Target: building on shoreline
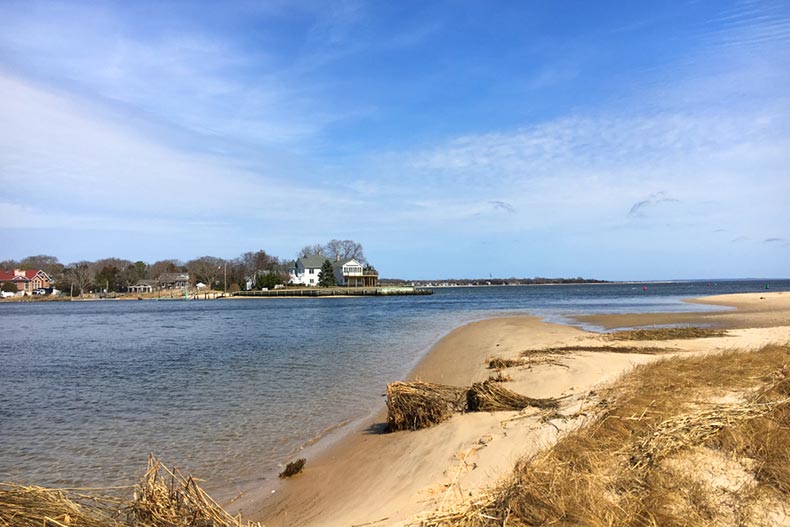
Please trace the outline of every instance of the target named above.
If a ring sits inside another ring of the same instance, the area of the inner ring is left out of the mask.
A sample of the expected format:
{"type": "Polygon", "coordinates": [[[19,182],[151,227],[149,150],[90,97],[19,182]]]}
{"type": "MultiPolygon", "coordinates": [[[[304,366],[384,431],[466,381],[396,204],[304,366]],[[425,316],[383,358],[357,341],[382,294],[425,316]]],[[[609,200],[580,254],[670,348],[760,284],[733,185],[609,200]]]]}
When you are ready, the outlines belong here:
{"type": "Polygon", "coordinates": [[[17,288],[17,294],[32,294],[33,291],[40,289],[45,289],[49,290],[52,286],[52,280],[50,276],[42,270],[33,269],[29,270],[16,269],[11,271],[0,270],[0,284],[9,283],[13,283],[17,288]]]}
{"type": "Polygon", "coordinates": [[[298,258],[294,266],[290,271],[290,283],[296,285],[317,286],[322,265],[327,258],[319,254],[298,258]]]}
{"type": "Polygon", "coordinates": [[[132,293],[151,293],[158,290],[183,290],[189,287],[190,281],[189,273],[164,273],[154,280],[140,280],[133,285],[128,287],[128,291],[132,293]]]}
{"type": "Polygon", "coordinates": [[[378,283],[378,273],[371,266],[366,266],[354,259],[347,259],[343,260],[338,260],[333,263],[333,267],[337,285],[345,287],[376,287],[378,283]]]}
{"type": "MultiPolygon", "coordinates": [[[[378,273],[372,267],[364,265],[355,259],[337,259],[332,264],[336,285],[343,287],[376,287],[378,283],[378,273]]],[[[330,259],[325,256],[318,254],[300,258],[296,262],[294,267],[290,271],[290,283],[295,285],[318,286],[320,273],[324,262],[330,259]]]]}

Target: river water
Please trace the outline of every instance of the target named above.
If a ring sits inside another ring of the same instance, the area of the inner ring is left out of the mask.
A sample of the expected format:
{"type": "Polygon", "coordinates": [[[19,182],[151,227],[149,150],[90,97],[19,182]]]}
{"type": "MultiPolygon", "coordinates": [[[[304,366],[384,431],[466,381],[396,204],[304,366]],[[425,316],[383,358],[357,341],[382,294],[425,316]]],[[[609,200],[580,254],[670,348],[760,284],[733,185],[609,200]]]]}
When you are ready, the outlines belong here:
{"type": "MultiPolygon", "coordinates": [[[[121,301],[0,304],[4,330],[0,343],[0,480],[60,486],[112,486],[133,483],[150,452],[205,479],[208,490],[250,484],[288,460],[305,444],[339,423],[362,419],[381,407],[386,383],[403,378],[439,337],[465,322],[493,316],[533,313],[555,322],[568,322],[567,315],[595,313],[695,311],[717,308],[682,303],[680,298],[765,290],[765,281],[650,283],[619,284],[437,289],[433,296],[266,299],[214,301],[121,301]]],[[[770,290],[790,290],[790,281],[770,281],[770,290]]]]}

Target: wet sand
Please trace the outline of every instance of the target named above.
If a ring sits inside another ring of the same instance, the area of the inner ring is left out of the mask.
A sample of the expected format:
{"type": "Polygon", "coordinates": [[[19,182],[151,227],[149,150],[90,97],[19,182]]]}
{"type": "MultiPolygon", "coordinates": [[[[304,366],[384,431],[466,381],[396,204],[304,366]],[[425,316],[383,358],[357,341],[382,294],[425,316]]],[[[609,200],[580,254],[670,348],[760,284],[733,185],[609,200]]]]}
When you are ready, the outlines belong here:
{"type": "MultiPolygon", "coordinates": [[[[585,351],[551,357],[527,366],[506,369],[512,380],[505,387],[531,397],[563,397],[557,416],[529,408],[521,412],[474,413],[459,415],[437,426],[414,432],[384,433],[385,413],[384,408],[373,420],[355,428],[346,437],[307,462],[304,472],[280,484],[272,494],[271,487],[246,494],[227,507],[234,513],[241,512],[245,519],[260,520],[267,526],[320,526],[403,525],[426,513],[446,509],[494,484],[509,473],[517,459],[550,446],[561,432],[582,425],[595,400],[591,392],[612,381],[635,365],[655,360],[663,355],[585,351]]],[[[714,325],[731,329],[725,337],[643,343],[605,341],[601,335],[572,327],[545,323],[534,317],[498,318],[472,323],[452,331],[437,344],[413,371],[411,379],[465,386],[487,378],[493,372],[486,367],[490,357],[516,358],[522,351],[564,346],[659,346],[681,353],[760,347],[768,342],[790,342],[790,292],[707,297],[694,302],[733,306],[733,312],[619,315],[578,317],[582,322],[608,328],[671,324],[714,325]]]]}

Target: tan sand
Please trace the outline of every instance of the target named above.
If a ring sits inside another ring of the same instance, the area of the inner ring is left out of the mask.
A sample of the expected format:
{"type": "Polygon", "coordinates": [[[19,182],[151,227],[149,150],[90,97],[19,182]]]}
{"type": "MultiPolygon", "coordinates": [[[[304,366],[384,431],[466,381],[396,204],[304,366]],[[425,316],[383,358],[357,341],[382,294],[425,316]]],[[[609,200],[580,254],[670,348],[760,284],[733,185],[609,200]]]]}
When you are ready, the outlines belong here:
{"type": "MultiPolygon", "coordinates": [[[[309,459],[304,473],[284,482],[274,494],[250,493],[230,505],[231,512],[241,512],[245,518],[259,520],[267,526],[337,526],[394,525],[407,523],[422,513],[444,509],[490,486],[510,471],[518,458],[551,445],[562,431],[581,425],[591,404],[589,392],[613,380],[634,365],[658,359],[661,355],[602,352],[581,352],[553,357],[534,364],[505,370],[513,379],[505,387],[531,397],[563,397],[559,415],[551,415],[530,408],[522,412],[472,413],[457,416],[433,428],[412,432],[382,433],[386,416],[384,412],[314,459],[309,459]]],[[[523,350],[565,346],[660,346],[683,352],[692,352],[758,347],[768,342],[790,342],[790,294],[769,293],[752,295],[732,295],[706,298],[698,301],[733,306],[738,310],[722,313],[655,315],[623,315],[581,317],[585,322],[610,327],[674,323],[715,324],[734,329],[726,337],[641,343],[604,341],[600,335],[571,327],[545,323],[533,317],[498,318],[472,323],[452,331],[437,344],[412,373],[412,379],[465,386],[488,377],[487,360],[492,357],[516,358],[523,350]]]]}
{"type": "Polygon", "coordinates": [[[673,313],[575,316],[581,322],[610,329],[636,326],[674,324],[706,324],[717,327],[732,328],[755,327],[769,327],[787,324],[790,307],[790,292],[767,292],[765,293],[748,293],[733,295],[720,295],[688,300],[686,301],[693,303],[727,306],[736,310],[699,313],[673,313]]]}

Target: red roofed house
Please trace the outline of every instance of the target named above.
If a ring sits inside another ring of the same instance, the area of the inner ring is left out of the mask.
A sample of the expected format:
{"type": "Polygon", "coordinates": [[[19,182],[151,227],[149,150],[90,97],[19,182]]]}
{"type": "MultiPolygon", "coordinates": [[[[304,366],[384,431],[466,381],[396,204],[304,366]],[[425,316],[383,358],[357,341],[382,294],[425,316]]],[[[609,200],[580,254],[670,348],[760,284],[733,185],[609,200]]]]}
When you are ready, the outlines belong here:
{"type": "Polygon", "coordinates": [[[46,289],[52,287],[52,281],[48,274],[41,270],[21,270],[18,269],[11,271],[0,270],[0,283],[12,282],[16,285],[18,291],[31,295],[33,290],[44,288],[46,289]]]}

